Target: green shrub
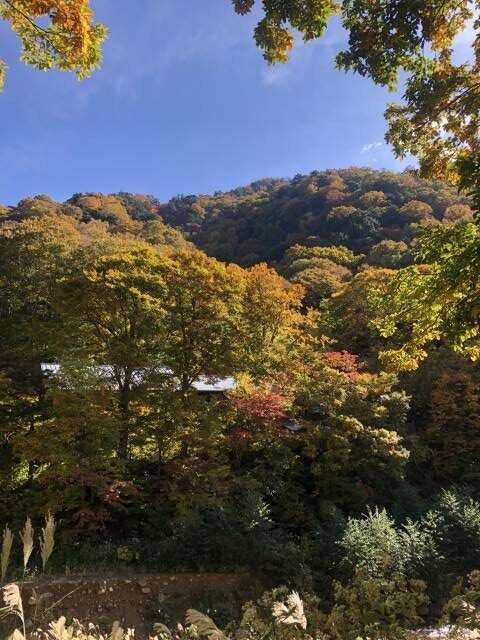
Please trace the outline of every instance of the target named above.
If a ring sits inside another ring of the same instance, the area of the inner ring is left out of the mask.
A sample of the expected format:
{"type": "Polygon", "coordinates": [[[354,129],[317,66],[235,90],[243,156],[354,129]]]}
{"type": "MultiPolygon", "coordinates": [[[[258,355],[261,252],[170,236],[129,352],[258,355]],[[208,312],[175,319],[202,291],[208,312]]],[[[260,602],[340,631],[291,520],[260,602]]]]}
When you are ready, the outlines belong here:
{"type": "Polygon", "coordinates": [[[370,577],[365,570],[357,570],[352,580],[345,586],[337,582],[335,589],[335,604],[327,620],[327,628],[335,640],[400,640],[406,636],[407,631],[420,622],[419,609],[427,604],[426,585],[423,581],[409,580],[398,574],[394,574],[390,579],[370,577]]]}
{"type": "Polygon", "coordinates": [[[403,527],[397,527],[394,521],[385,510],[374,509],[368,511],[367,515],[359,519],[349,518],[343,537],[339,543],[344,555],[341,565],[345,575],[352,575],[356,569],[362,569],[369,576],[375,578],[388,577],[395,573],[412,577],[422,576],[427,559],[433,554],[433,542],[428,532],[422,530],[418,523],[408,521],[403,527]]]}
{"type": "Polygon", "coordinates": [[[257,602],[247,602],[243,608],[241,621],[238,626],[231,630],[236,640],[266,640],[270,638],[275,638],[279,640],[308,637],[320,640],[327,637],[321,632],[325,627],[326,617],[321,611],[319,598],[310,594],[302,594],[302,599],[298,598],[298,594],[289,594],[288,587],[280,587],[264,593],[257,602]],[[299,624],[292,625],[288,624],[284,625],[277,622],[272,614],[275,610],[277,605],[289,600],[293,595],[297,597],[302,609],[305,620],[305,629],[299,624]]]}
{"type": "Polygon", "coordinates": [[[480,502],[473,499],[457,488],[442,491],[435,507],[422,519],[422,527],[437,543],[443,571],[448,573],[452,573],[458,576],[467,573],[472,567],[480,566],[480,502]]]}
{"type": "Polygon", "coordinates": [[[460,627],[478,631],[480,628],[480,571],[476,570],[469,574],[466,580],[460,579],[454,587],[452,591],[451,596],[444,608],[444,617],[446,622],[453,622],[460,627]]]}
{"type": "Polygon", "coordinates": [[[151,542],[149,555],[151,566],[155,565],[159,568],[192,571],[227,571],[244,569],[269,576],[276,581],[301,586],[309,579],[309,573],[306,567],[305,557],[300,545],[271,520],[268,507],[262,499],[254,495],[241,495],[216,505],[200,508],[175,521],[172,525],[172,534],[151,542]]]}

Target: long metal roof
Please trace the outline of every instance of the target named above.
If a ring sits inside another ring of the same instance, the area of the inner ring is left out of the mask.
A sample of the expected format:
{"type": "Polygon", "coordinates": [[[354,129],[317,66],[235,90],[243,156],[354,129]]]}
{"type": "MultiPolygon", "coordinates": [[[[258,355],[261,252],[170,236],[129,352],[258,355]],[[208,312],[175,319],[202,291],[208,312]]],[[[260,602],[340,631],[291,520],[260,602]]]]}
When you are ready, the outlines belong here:
{"type": "MultiPolygon", "coordinates": [[[[192,383],[192,387],[199,392],[207,393],[222,392],[235,389],[237,385],[234,377],[219,378],[213,378],[202,376],[192,383]]],[[[110,379],[113,383],[113,366],[109,365],[94,365],[90,368],[99,378],[110,379]]],[[[42,363],[41,368],[42,372],[47,375],[57,375],[61,369],[61,365],[57,363],[42,363]]],[[[139,385],[145,378],[145,374],[139,370],[134,376],[134,382],[139,385]]],[[[173,376],[173,372],[169,369],[163,368],[155,372],[160,375],[173,376]]]]}

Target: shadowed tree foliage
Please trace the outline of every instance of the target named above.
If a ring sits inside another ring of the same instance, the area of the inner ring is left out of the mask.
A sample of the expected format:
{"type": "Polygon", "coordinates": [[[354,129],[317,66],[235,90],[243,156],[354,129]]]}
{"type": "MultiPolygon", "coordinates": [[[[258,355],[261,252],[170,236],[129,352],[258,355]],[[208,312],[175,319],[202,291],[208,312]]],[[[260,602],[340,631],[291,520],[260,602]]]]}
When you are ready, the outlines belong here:
{"type": "Polygon", "coordinates": [[[455,481],[467,486],[478,486],[480,475],[480,398],[478,392],[478,383],[467,373],[457,372],[450,372],[440,375],[433,387],[431,397],[431,417],[427,425],[426,436],[427,442],[432,451],[432,462],[436,477],[445,483],[455,481]]]}

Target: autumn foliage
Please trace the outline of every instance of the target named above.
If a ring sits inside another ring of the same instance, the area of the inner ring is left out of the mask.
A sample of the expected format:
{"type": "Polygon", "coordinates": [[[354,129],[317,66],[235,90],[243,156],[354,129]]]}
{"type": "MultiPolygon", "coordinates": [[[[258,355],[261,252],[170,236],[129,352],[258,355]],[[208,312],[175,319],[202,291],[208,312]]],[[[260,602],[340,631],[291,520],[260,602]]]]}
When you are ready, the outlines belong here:
{"type": "MultiPolygon", "coordinates": [[[[107,34],[107,30],[103,25],[94,22],[92,9],[88,0],[15,0],[15,2],[4,2],[0,7],[0,16],[9,22],[12,28],[22,41],[22,60],[40,70],[53,68],[75,72],[78,78],[88,77],[93,70],[101,65],[101,45],[107,34]],[[47,27],[43,26],[42,19],[47,21],[47,27]]],[[[3,85],[5,67],[0,64],[0,80],[3,85]]]]}
{"type": "Polygon", "coordinates": [[[232,401],[233,406],[237,409],[240,415],[248,421],[252,421],[261,425],[271,426],[286,418],[288,402],[286,397],[280,394],[271,392],[256,392],[252,394],[233,398],[232,401]]]}

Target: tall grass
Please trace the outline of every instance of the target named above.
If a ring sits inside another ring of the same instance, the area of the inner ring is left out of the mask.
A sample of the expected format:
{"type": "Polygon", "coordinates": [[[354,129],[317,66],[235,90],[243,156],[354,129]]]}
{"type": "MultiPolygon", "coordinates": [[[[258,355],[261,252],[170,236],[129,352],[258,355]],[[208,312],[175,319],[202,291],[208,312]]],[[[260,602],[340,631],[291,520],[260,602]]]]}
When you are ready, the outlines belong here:
{"type": "MultiPolygon", "coordinates": [[[[135,640],[135,629],[122,629],[118,621],[113,623],[111,631],[108,636],[101,633],[99,627],[91,623],[84,625],[74,618],[68,626],[65,616],[49,623],[47,631],[39,629],[32,631],[28,639],[26,633],[26,627],[21,592],[17,584],[9,584],[2,588],[4,601],[6,606],[0,609],[0,618],[10,615],[16,615],[22,622],[23,634],[17,629],[9,640],[131,640],[135,640]]],[[[306,621],[303,608],[303,603],[298,593],[292,592],[287,598],[286,604],[282,602],[275,602],[272,611],[273,624],[262,628],[261,640],[272,640],[290,638],[294,640],[312,640],[311,636],[305,634],[306,621]],[[279,635],[276,630],[279,625],[290,626],[291,636],[279,635]]],[[[150,636],[150,640],[196,640],[203,638],[210,640],[229,640],[229,636],[217,626],[210,617],[194,609],[189,609],[186,613],[186,628],[179,624],[173,633],[167,626],[160,624],[154,625],[154,635],[150,636]]],[[[252,626],[253,637],[259,637],[252,626]]]]}
{"type": "MultiPolygon", "coordinates": [[[[44,571],[55,546],[55,533],[56,525],[54,517],[49,513],[45,519],[45,525],[39,538],[42,566],[44,571]]],[[[4,583],[6,578],[11,555],[14,536],[7,523],[3,531],[0,558],[0,584],[4,583]]],[[[27,517],[23,530],[19,534],[23,547],[23,576],[25,577],[26,570],[30,559],[34,549],[34,529],[30,517],[27,517]]]]}
{"type": "Polygon", "coordinates": [[[297,625],[305,630],[307,626],[307,620],[304,611],[303,601],[301,599],[297,591],[292,591],[287,598],[285,602],[274,602],[272,609],[272,615],[278,624],[291,625],[297,625]]]}
{"type": "Polygon", "coordinates": [[[0,582],[4,582],[7,573],[11,552],[13,541],[13,535],[8,525],[6,525],[3,534],[2,547],[0,561],[0,582]]]}
{"type": "Polygon", "coordinates": [[[53,516],[49,513],[45,520],[45,526],[42,530],[42,535],[39,537],[41,554],[43,570],[45,571],[46,566],[51,555],[53,551],[55,543],[55,538],[54,540],[56,524],[53,516]]]}
{"type": "Polygon", "coordinates": [[[23,575],[25,576],[26,569],[34,547],[34,530],[31,521],[30,517],[27,517],[25,525],[20,535],[23,545],[23,575]]]}
{"type": "Polygon", "coordinates": [[[188,609],[186,615],[186,623],[195,627],[199,636],[208,638],[208,640],[227,640],[227,638],[223,632],[218,628],[213,620],[208,616],[194,609],[188,609]]]}

